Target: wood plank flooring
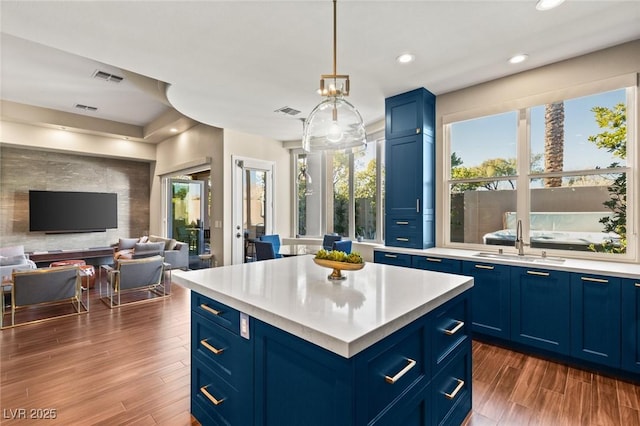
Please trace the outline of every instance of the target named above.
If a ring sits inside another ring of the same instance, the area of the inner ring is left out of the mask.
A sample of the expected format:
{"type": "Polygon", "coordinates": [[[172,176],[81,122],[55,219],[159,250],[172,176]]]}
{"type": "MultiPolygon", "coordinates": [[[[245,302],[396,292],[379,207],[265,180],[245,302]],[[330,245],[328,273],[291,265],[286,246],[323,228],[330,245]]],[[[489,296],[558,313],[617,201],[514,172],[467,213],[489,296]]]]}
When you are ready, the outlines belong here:
{"type": "MultiPolygon", "coordinates": [[[[189,414],[190,350],[189,291],[174,284],[171,298],[110,310],[97,299],[97,291],[93,290],[90,313],[0,331],[0,425],[156,425],[185,426],[196,424],[189,414]],[[47,412],[37,410],[55,409],[56,419],[38,421],[30,418],[31,414],[41,415],[47,412]],[[26,419],[11,418],[22,415],[21,409],[25,410],[26,419]]],[[[473,342],[473,411],[465,425],[547,425],[640,426],[640,386],[598,375],[483,343],[473,342]]]]}
{"type": "Polygon", "coordinates": [[[502,425],[597,426],[640,425],[640,386],[531,356],[475,341],[473,345],[473,412],[465,424],[469,426],[502,425]]]}

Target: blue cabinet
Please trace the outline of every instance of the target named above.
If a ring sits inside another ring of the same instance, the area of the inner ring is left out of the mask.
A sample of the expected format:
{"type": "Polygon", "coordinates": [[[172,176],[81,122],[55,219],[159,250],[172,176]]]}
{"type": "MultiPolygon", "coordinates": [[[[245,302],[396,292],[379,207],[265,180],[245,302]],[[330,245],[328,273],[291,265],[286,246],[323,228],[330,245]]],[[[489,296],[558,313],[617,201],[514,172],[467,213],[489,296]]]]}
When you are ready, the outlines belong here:
{"type": "Polygon", "coordinates": [[[566,355],[570,353],[570,273],[566,272],[542,270],[535,268],[528,268],[512,267],[511,282],[511,339],[516,342],[547,350],[566,355]]]}
{"type": "Polygon", "coordinates": [[[435,115],[435,95],[422,88],[386,99],[385,152],[386,171],[385,176],[385,242],[387,246],[414,248],[426,248],[435,246],[435,133],[434,129],[435,115]]]}
{"type": "Polygon", "coordinates": [[[510,338],[510,266],[473,262],[463,262],[462,274],[474,277],[474,286],[472,290],[472,328],[473,332],[506,339],[510,338]]]}
{"type": "Polygon", "coordinates": [[[245,408],[253,406],[253,347],[250,341],[240,336],[240,317],[239,312],[227,306],[192,292],[191,331],[191,412],[203,425],[212,424],[251,424],[253,420],[251,411],[245,408]]]}
{"type": "Polygon", "coordinates": [[[412,262],[411,266],[414,268],[454,274],[462,274],[462,261],[454,259],[450,259],[432,256],[412,255],[412,262]]]}
{"type": "Polygon", "coordinates": [[[350,358],[345,358],[256,319],[251,319],[249,325],[250,340],[241,337],[232,320],[226,328],[212,319],[220,316],[239,317],[240,313],[234,309],[192,292],[192,383],[191,412],[202,425],[319,425],[405,425],[460,424],[471,410],[472,379],[471,374],[471,342],[469,334],[470,292],[467,291],[350,358]]]}
{"type": "Polygon", "coordinates": [[[402,253],[393,253],[384,251],[380,251],[374,250],[374,263],[379,263],[397,266],[411,267],[411,255],[402,253]]]}
{"type": "Polygon", "coordinates": [[[621,321],[622,329],[621,337],[622,355],[622,369],[636,373],[640,373],[640,277],[637,279],[621,279],[622,305],[621,321]]]}
{"type": "Polygon", "coordinates": [[[621,301],[620,282],[619,278],[574,273],[571,277],[571,356],[617,368],[620,368],[620,337],[621,301]]]}

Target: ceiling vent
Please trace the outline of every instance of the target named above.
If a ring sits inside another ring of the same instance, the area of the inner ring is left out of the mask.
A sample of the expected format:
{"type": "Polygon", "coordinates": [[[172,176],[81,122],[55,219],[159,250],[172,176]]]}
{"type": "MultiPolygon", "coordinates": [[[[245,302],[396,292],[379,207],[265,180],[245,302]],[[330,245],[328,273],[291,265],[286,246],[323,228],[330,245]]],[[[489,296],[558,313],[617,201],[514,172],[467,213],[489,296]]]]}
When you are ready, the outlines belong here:
{"type": "Polygon", "coordinates": [[[98,110],[98,108],[97,107],[89,106],[81,104],[75,104],[75,108],[80,109],[86,111],[94,112],[98,110]]]}
{"type": "Polygon", "coordinates": [[[283,107],[278,109],[273,112],[279,113],[286,114],[284,115],[294,116],[300,113],[301,111],[286,106],[283,107]]]}
{"type": "Polygon", "coordinates": [[[119,83],[125,78],[113,74],[98,70],[96,70],[93,75],[93,78],[112,82],[119,83]]]}

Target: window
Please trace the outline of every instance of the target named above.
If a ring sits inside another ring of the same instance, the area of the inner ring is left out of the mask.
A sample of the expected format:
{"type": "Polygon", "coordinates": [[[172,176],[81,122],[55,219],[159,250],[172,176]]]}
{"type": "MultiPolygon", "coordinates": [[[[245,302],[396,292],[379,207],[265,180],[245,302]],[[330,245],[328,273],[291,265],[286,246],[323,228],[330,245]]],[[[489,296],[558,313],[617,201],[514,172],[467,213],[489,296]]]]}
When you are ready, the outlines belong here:
{"type": "Polygon", "coordinates": [[[296,236],[319,237],[326,233],[337,233],[349,239],[361,238],[366,241],[382,242],[383,204],[383,191],[384,161],[377,161],[383,157],[383,140],[368,142],[365,150],[354,154],[347,152],[307,153],[294,150],[293,155],[295,166],[296,236]]]}
{"type": "Polygon", "coordinates": [[[532,249],[569,251],[594,256],[604,253],[622,255],[628,252],[627,217],[634,217],[627,210],[627,199],[634,173],[627,163],[627,99],[632,99],[632,89],[619,89],[488,116],[447,124],[445,129],[450,165],[447,180],[449,195],[449,214],[448,245],[464,244],[513,246],[518,220],[522,221],[525,241],[530,242],[532,249]]]}

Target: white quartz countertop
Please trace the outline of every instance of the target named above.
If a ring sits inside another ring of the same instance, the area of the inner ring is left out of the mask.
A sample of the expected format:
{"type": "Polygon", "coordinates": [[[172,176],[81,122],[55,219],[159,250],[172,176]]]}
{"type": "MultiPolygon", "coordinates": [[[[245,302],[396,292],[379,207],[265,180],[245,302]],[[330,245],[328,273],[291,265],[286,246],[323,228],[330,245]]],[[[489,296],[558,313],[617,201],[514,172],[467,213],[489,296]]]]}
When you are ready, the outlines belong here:
{"type": "Polygon", "coordinates": [[[362,270],[341,272],[348,278],[336,284],[327,278],[331,270],[314,264],[312,255],[305,255],[222,267],[189,271],[173,271],[172,276],[173,281],[194,291],[347,358],[352,356],[427,313],[473,286],[473,279],[468,277],[372,263],[367,263],[362,270]]]}
{"type": "MultiPolygon", "coordinates": [[[[546,261],[538,255],[526,255],[537,258],[536,262],[520,260],[516,258],[507,258],[503,259],[482,257],[476,256],[480,251],[443,248],[431,248],[422,250],[416,249],[407,249],[395,247],[379,246],[373,250],[387,252],[426,256],[431,256],[471,261],[519,266],[582,273],[599,274],[619,277],[623,278],[640,279],[640,264],[634,263],[626,263],[564,258],[561,263],[554,261],[555,256],[546,261]]],[[[485,250],[482,253],[498,253],[498,247],[485,250]]],[[[504,247],[505,254],[516,255],[515,251],[509,252],[508,247],[504,247]]]]}

